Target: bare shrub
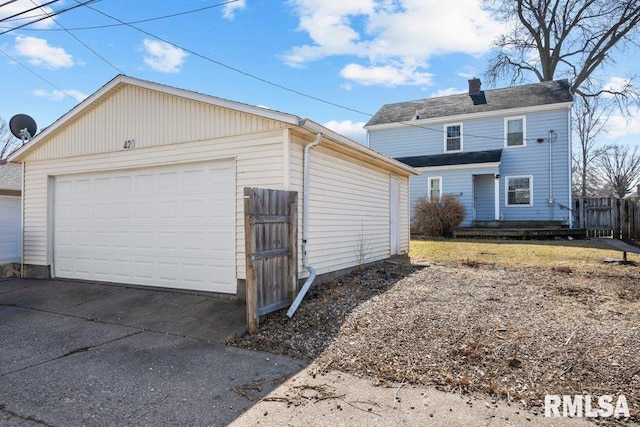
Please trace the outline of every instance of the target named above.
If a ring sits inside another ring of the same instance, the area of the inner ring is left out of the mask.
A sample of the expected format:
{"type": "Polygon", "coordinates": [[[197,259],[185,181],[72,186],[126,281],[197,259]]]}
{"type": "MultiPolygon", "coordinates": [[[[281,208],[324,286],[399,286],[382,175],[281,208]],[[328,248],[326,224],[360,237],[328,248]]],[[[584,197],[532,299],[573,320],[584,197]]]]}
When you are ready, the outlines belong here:
{"type": "Polygon", "coordinates": [[[443,196],[440,201],[431,201],[424,197],[417,199],[414,206],[414,220],[412,226],[414,233],[433,237],[440,236],[450,237],[454,229],[460,225],[464,219],[466,214],[464,205],[454,196],[443,196]]]}

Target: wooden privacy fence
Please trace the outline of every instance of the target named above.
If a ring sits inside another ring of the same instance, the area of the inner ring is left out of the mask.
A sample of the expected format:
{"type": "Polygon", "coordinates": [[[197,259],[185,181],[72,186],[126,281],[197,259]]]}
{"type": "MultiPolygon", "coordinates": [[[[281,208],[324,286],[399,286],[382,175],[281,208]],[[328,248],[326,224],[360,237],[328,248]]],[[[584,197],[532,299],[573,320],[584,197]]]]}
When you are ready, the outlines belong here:
{"type": "Polygon", "coordinates": [[[248,332],[253,333],[258,329],[259,317],[288,306],[293,300],[297,291],[298,266],[297,259],[297,219],[298,215],[297,192],[254,188],[244,188],[244,195],[246,273],[247,299],[246,303],[248,332]]]}
{"type": "Polygon", "coordinates": [[[574,227],[586,229],[588,237],[607,237],[625,240],[640,240],[640,200],[626,199],[618,199],[611,197],[603,197],[601,198],[575,198],[573,210],[574,218],[574,227]]]}

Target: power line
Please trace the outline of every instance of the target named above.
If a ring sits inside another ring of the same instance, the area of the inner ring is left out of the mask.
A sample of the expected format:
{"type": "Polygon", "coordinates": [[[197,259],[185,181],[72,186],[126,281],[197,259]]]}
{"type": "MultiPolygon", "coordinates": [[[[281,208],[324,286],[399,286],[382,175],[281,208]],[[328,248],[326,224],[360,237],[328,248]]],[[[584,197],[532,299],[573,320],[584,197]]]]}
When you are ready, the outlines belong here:
{"type": "Polygon", "coordinates": [[[79,101],[65,91],[66,90],[61,89],[57,86],[28,67],[7,53],[0,49],[0,53],[1,53],[10,59],[14,62],[19,65],[38,78],[57,90],[77,103],[79,101]]]}
{"type": "MultiPolygon", "coordinates": [[[[120,25],[125,25],[146,35],[161,41],[179,49],[183,50],[195,56],[217,65],[258,81],[303,97],[342,109],[370,117],[374,116],[373,114],[352,108],[308,94],[271,81],[253,74],[213,59],[188,48],[183,47],[166,39],[137,27],[131,23],[124,22],[118,18],[87,5],[88,8],[104,16],[119,22],[120,25]]],[[[401,120],[400,124],[419,128],[430,131],[443,134],[447,131],[443,129],[436,129],[401,120]]],[[[481,135],[476,135],[465,133],[461,133],[462,136],[498,141],[504,141],[504,138],[499,138],[481,135]]]]}
{"type": "Polygon", "coordinates": [[[35,10],[49,5],[57,2],[61,0],[52,0],[48,2],[41,5],[36,5],[35,7],[23,11],[0,19],[0,23],[16,17],[35,10]]]}
{"type": "MultiPolygon", "coordinates": [[[[372,116],[370,114],[329,101],[325,100],[303,92],[293,89],[287,87],[250,73],[215,60],[209,57],[192,50],[184,47],[142,29],[132,24],[127,23],[117,18],[88,5],[86,7],[100,14],[138,31],[144,34],[168,44],[172,46],[185,51],[197,57],[235,72],[259,81],[278,88],[316,101],[342,109],[369,116],[372,116]]],[[[78,4],[78,0],[73,0],[77,2],[78,4]]]]}
{"type": "MultiPolygon", "coordinates": [[[[79,30],[87,30],[107,28],[116,27],[126,25],[136,24],[171,18],[199,12],[206,10],[223,6],[240,1],[238,0],[231,0],[225,2],[199,8],[171,14],[122,23],[101,25],[82,27],[68,28],[68,30],[78,31],[79,30]]],[[[61,31],[61,29],[55,28],[33,28],[28,31],[61,31]]]]}
{"type": "MultiPolygon", "coordinates": [[[[119,26],[127,26],[150,37],[154,38],[209,62],[261,82],[297,95],[345,110],[371,117],[374,115],[302,92],[271,81],[213,59],[188,48],[184,47],[137,27],[133,24],[163,19],[193,13],[239,1],[233,0],[201,8],[143,20],[129,22],[125,22],[115,17],[88,5],[97,0],[91,0],[84,2],[73,0],[78,4],[24,25],[1,33],[0,35],[48,18],[78,7],[84,6],[106,17],[118,22],[118,24],[91,27],[75,28],[75,30],[101,28],[119,26]]],[[[124,74],[118,68],[96,52],[74,35],[66,28],[54,20],[65,31],[92,52],[120,73],[124,74]]],[[[446,129],[437,129],[401,120],[399,124],[418,128],[442,134],[446,133],[446,129]]],[[[4,52],[0,51],[11,59],[25,68],[30,72],[71,98],[75,99],[4,52]]],[[[497,141],[503,141],[504,139],[489,136],[460,133],[461,137],[469,137],[497,141]]],[[[526,139],[527,141],[536,139],[526,139]]]]}
{"type": "Polygon", "coordinates": [[[43,20],[53,17],[82,6],[85,6],[91,3],[98,1],[99,0],[87,0],[87,1],[80,3],[76,1],[78,4],[56,11],[55,13],[49,14],[38,19],[33,20],[29,22],[2,32],[0,34],[1,35],[11,32],[43,20]]]}
{"type": "Polygon", "coordinates": [[[15,2],[19,0],[9,0],[4,3],[0,4],[0,8],[15,2]]]}
{"type": "MultiPolygon", "coordinates": [[[[124,75],[123,71],[109,61],[89,46],[61,24],[52,16],[51,19],[77,41],[90,51],[99,58],[118,72],[124,75]]],[[[35,0],[30,1],[35,4],[35,0]]]]}

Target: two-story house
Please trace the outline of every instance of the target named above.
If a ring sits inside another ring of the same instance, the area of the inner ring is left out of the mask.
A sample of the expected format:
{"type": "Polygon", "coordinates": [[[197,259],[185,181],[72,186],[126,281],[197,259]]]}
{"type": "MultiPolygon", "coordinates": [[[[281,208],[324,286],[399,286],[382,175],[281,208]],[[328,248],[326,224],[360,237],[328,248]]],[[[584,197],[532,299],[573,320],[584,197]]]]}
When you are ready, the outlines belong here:
{"type": "Polygon", "coordinates": [[[444,195],[454,195],[467,207],[467,216],[461,226],[466,227],[498,221],[549,221],[571,226],[571,110],[573,98],[566,80],[555,81],[482,91],[480,79],[471,79],[468,93],[384,105],[365,126],[370,147],[422,171],[422,175],[410,177],[411,212],[416,198],[423,197],[438,200],[444,195]]]}

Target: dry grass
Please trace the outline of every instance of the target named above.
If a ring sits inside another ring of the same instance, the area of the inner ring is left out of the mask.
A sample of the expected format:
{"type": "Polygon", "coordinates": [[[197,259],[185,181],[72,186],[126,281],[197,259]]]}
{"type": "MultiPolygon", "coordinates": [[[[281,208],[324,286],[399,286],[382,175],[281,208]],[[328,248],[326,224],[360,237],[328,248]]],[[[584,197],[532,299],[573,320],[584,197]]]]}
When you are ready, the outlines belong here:
{"type": "MultiPolygon", "coordinates": [[[[257,334],[232,339],[229,344],[313,359],[327,370],[337,369],[372,379],[380,384],[397,383],[424,384],[455,392],[481,392],[539,412],[545,394],[626,394],[635,423],[640,410],[640,267],[601,263],[604,257],[620,257],[620,253],[604,249],[598,241],[560,242],[519,242],[426,240],[412,242],[412,265],[378,264],[325,285],[313,287],[292,320],[280,312],[265,316],[257,334]]],[[[640,261],[638,256],[630,255],[631,261],[640,261]]]]}
{"type": "MultiPolygon", "coordinates": [[[[600,272],[610,274],[623,274],[623,270],[614,268],[602,262],[604,258],[613,258],[618,259],[622,257],[621,252],[612,249],[600,240],[592,239],[566,241],[568,240],[557,241],[553,240],[539,241],[454,240],[433,238],[416,240],[411,241],[410,256],[414,262],[460,263],[470,265],[493,265],[504,268],[527,267],[537,267],[569,271],[594,272],[600,272]]],[[[628,259],[640,264],[640,255],[628,254],[628,259]]]]}

